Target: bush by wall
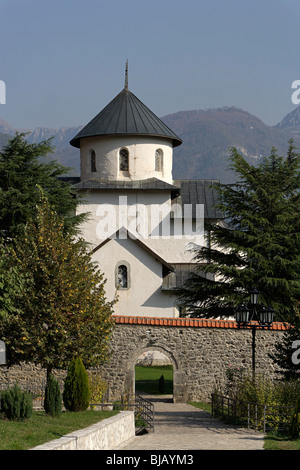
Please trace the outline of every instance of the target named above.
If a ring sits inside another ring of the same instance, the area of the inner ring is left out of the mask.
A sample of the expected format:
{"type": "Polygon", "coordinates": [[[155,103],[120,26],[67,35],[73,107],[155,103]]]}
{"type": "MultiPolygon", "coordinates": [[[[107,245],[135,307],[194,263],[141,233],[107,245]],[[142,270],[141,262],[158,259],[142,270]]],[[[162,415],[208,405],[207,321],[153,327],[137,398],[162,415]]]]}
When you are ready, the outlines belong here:
{"type": "Polygon", "coordinates": [[[52,416],[57,416],[61,413],[62,409],[62,399],[59,384],[58,382],[51,373],[48,378],[45,390],[44,407],[46,414],[50,414],[52,416]]]}
{"type": "Polygon", "coordinates": [[[31,394],[27,392],[23,392],[18,385],[15,385],[11,388],[1,392],[1,410],[9,420],[25,420],[30,418],[32,414],[33,407],[32,402],[32,398],[31,394]]]}
{"type": "Polygon", "coordinates": [[[83,411],[88,408],[90,399],[90,395],[88,375],[86,370],[80,357],[75,357],[77,358],[73,358],[69,365],[67,374],[64,385],[63,400],[65,407],[68,411],[83,411]]]}

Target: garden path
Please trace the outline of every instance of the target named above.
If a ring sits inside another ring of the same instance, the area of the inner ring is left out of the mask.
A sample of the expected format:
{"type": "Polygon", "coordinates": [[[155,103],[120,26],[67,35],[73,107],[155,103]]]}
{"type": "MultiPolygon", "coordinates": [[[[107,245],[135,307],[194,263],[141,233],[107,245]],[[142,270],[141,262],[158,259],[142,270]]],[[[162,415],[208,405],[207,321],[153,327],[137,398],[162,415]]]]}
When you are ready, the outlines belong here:
{"type": "Polygon", "coordinates": [[[155,420],[155,431],[135,437],[123,443],[117,450],[231,450],[263,450],[264,440],[264,435],[261,433],[229,425],[221,422],[206,412],[191,405],[183,403],[173,403],[172,397],[142,395],[154,404],[155,420]]]}

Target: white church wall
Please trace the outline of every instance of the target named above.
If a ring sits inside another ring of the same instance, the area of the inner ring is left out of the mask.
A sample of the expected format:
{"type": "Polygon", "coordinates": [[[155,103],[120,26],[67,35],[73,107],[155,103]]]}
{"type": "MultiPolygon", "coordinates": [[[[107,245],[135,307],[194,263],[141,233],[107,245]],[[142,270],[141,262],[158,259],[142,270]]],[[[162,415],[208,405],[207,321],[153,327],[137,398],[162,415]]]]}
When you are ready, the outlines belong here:
{"type": "Polygon", "coordinates": [[[127,225],[128,230],[133,234],[137,231],[143,238],[146,245],[150,247],[165,260],[170,263],[190,263],[195,255],[191,249],[195,243],[200,246],[204,245],[203,223],[199,222],[199,227],[192,226],[191,221],[187,220],[180,222],[181,228],[174,230],[174,220],[171,216],[171,202],[169,193],[161,191],[125,191],[119,192],[111,190],[106,192],[102,191],[92,191],[85,196],[86,204],[79,206],[78,213],[85,212],[90,212],[89,220],[82,225],[81,234],[94,248],[119,229],[127,225]]]}
{"type": "Polygon", "coordinates": [[[107,299],[112,300],[117,296],[118,300],[114,307],[114,313],[117,315],[135,315],[155,317],[174,317],[179,315],[178,310],[176,307],[176,297],[170,293],[162,291],[162,264],[141,247],[133,240],[128,238],[123,240],[117,239],[110,240],[93,254],[93,259],[98,265],[107,280],[105,287],[107,299]],[[123,263],[128,267],[128,289],[117,289],[116,282],[116,272],[117,266],[123,263]]]}
{"type": "Polygon", "coordinates": [[[172,183],[172,167],[173,151],[172,142],[165,139],[161,139],[156,137],[132,136],[105,136],[101,137],[94,137],[82,139],[80,144],[81,158],[81,179],[84,180],[96,177],[113,180],[140,180],[155,177],[167,182],[172,183]],[[125,147],[129,153],[129,172],[119,171],[119,150],[125,147]],[[156,150],[161,149],[163,154],[162,171],[156,171],[155,166],[156,150]],[[96,172],[91,171],[91,155],[92,149],[96,155],[96,172]]]}

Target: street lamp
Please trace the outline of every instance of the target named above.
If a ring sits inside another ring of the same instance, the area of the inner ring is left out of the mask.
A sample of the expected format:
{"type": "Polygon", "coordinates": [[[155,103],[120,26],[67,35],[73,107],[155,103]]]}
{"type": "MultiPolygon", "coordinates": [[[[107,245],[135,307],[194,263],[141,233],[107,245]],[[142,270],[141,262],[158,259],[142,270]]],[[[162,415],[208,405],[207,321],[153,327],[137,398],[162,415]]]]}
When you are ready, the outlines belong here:
{"type": "Polygon", "coordinates": [[[252,364],[253,374],[255,371],[255,354],[256,344],[255,340],[256,334],[256,329],[261,329],[270,328],[273,322],[274,312],[273,308],[271,306],[265,307],[259,305],[259,292],[255,289],[250,292],[250,300],[249,304],[244,303],[240,305],[236,308],[235,317],[238,327],[239,328],[252,328],[252,364]]]}

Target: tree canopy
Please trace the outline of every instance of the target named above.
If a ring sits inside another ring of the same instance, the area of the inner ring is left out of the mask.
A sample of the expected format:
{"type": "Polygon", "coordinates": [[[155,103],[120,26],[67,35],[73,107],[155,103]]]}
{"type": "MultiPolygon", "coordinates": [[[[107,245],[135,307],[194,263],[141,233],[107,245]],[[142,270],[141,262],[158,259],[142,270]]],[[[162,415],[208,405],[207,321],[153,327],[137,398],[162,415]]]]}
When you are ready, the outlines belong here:
{"type": "Polygon", "coordinates": [[[0,334],[7,346],[8,363],[32,362],[40,365],[50,373],[53,368],[64,368],[74,356],[81,356],[86,366],[95,366],[103,363],[108,357],[110,334],[113,328],[112,311],[113,304],[106,300],[104,287],[105,281],[102,274],[93,263],[85,241],[64,230],[64,219],[57,215],[44,194],[40,191],[40,201],[36,210],[36,217],[30,219],[25,228],[24,236],[16,238],[14,246],[1,246],[6,256],[6,268],[10,273],[10,281],[6,285],[6,291],[14,297],[10,300],[14,307],[1,311],[0,334]],[[17,289],[12,294],[11,283],[17,269],[18,281],[17,289]]]}
{"type": "Polygon", "coordinates": [[[0,152],[0,235],[6,242],[12,240],[17,236],[24,234],[24,229],[27,222],[33,215],[39,200],[39,192],[37,186],[42,187],[51,204],[59,215],[64,217],[64,225],[66,230],[75,230],[85,216],[75,214],[78,198],[70,183],[59,178],[68,173],[70,169],[53,160],[48,162],[46,157],[54,151],[50,138],[38,144],[29,144],[25,138],[26,134],[17,133],[0,152]]]}
{"type": "Polygon", "coordinates": [[[279,157],[275,149],[256,166],[250,165],[234,147],[230,151],[230,166],[237,178],[235,183],[226,185],[219,183],[215,186],[219,199],[218,206],[224,214],[224,220],[218,223],[210,222],[206,224],[207,246],[195,248],[195,258],[198,267],[190,276],[179,296],[180,303],[186,306],[187,315],[204,317],[229,316],[233,315],[236,306],[246,300],[250,291],[254,288],[259,290],[261,303],[266,306],[271,305],[275,311],[277,320],[292,321],[295,299],[299,299],[300,289],[300,174],[300,157],[291,139],[286,157],[279,157]]]}

